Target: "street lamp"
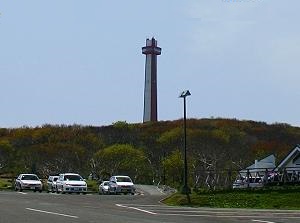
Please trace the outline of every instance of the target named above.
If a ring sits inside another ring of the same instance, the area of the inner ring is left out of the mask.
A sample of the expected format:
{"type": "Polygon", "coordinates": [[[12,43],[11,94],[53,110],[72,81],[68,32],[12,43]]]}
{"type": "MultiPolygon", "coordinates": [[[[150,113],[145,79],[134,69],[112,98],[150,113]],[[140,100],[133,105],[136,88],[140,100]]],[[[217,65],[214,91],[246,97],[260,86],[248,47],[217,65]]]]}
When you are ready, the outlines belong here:
{"type": "Polygon", "coordinates": [[[182,193],[188,195],[190,192],[190,188],[189,190],[187,179],[188,179],[187,168],[187,159],[186,142],[186,109],[186,97],[191,95],[192,94],[188,91],[190,90],[186,90],[181,93],[179,97],[184,99],[184,185],[182,189],[182,193]]]}

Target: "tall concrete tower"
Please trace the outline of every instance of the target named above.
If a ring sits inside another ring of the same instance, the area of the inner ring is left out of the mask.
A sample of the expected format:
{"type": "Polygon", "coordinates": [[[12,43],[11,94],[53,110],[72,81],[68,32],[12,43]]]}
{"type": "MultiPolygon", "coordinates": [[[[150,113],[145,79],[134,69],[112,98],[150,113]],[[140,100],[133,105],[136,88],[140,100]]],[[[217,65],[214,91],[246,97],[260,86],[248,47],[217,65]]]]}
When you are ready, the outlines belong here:
{"type": "Polygon", "coordinates": [[[157,120],[157,55],[161,55],[161,48],[157,46],[157,42],[154,37],[151,40],[149,39],[146,40],[146,46],[142,48],[142,53],[146,55],[145,70],[145,78],[144,99],[144,109],[143,122],[150,122],[148,121],[156,122],[157,120]]]}

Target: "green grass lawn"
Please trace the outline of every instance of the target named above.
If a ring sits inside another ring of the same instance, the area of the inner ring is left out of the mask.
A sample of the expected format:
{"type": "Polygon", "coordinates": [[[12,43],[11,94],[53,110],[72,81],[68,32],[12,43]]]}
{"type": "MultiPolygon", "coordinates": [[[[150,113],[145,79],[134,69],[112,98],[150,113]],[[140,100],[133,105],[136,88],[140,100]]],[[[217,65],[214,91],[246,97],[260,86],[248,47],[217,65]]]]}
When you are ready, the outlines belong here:
{"type": "Polygon", "coordinates": [[[269,209],[300,209],[300,187],[293,188],[278,188],[255,190],[235,190],[215,192],[202,192],[194,193],[190,194],[191,203],[189,205],[186,195],[184,195],[177,193],[168,198],[163,201],[164,203],[169,205],[184,206],[203,207],[226,208],[246,208],[269,209]]]}

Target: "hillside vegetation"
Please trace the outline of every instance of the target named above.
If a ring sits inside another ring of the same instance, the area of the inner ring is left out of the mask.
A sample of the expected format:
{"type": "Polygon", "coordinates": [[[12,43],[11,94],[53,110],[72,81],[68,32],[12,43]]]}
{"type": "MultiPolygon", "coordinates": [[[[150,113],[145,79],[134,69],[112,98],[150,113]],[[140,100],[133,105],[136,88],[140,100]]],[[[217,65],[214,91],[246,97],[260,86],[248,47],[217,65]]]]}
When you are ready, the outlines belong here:
{"type": "MultiPolygon", "coordinates": [[[[50,174],[65,172],[77,172],[86,177],[91,174],[95,177],[101,179],[106,179],[113,174],[124,174],[129,175],[138,183],[162,183],[176,187],[181,186],[183,167],[182,155],[183,143],[183,120],[141,124],[129,124],[125,122],[117,122],[112,125],[99,127],[74,125],[70,126],[46,125],[34,128],[25,127],[12,129],[0,128],[0,175],[13,177],[22,172],[35,172],[41,177],[45,177],[50,174]]],[[[205,173],[212,171],[230,171],[239,169],[253,163],[254,159],[259,159],[273,153],[280,161],[300,140],[300,129],[286,124],[267,124],[262,122],[231,120],[233,119],[188,119],[187,124],[187,142],[189,173],[189,185],[198,186],[204,185],[205,173]]]]}

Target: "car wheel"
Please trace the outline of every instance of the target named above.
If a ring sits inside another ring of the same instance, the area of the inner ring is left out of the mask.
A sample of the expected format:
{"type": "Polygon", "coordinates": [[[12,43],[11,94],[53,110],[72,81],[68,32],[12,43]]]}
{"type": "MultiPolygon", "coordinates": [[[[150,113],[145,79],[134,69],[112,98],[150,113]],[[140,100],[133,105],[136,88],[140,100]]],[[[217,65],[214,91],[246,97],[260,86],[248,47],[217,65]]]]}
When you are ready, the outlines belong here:
{"type": "Polygon", "coordinates": [[[42,190],[39,190],[39,193],[42,193],[42,190]]]}
{"type": "Polygon", "coordinates": [[[56,188],[56,193],[59,194],[59,191],[57,185],[56,188]]]}

